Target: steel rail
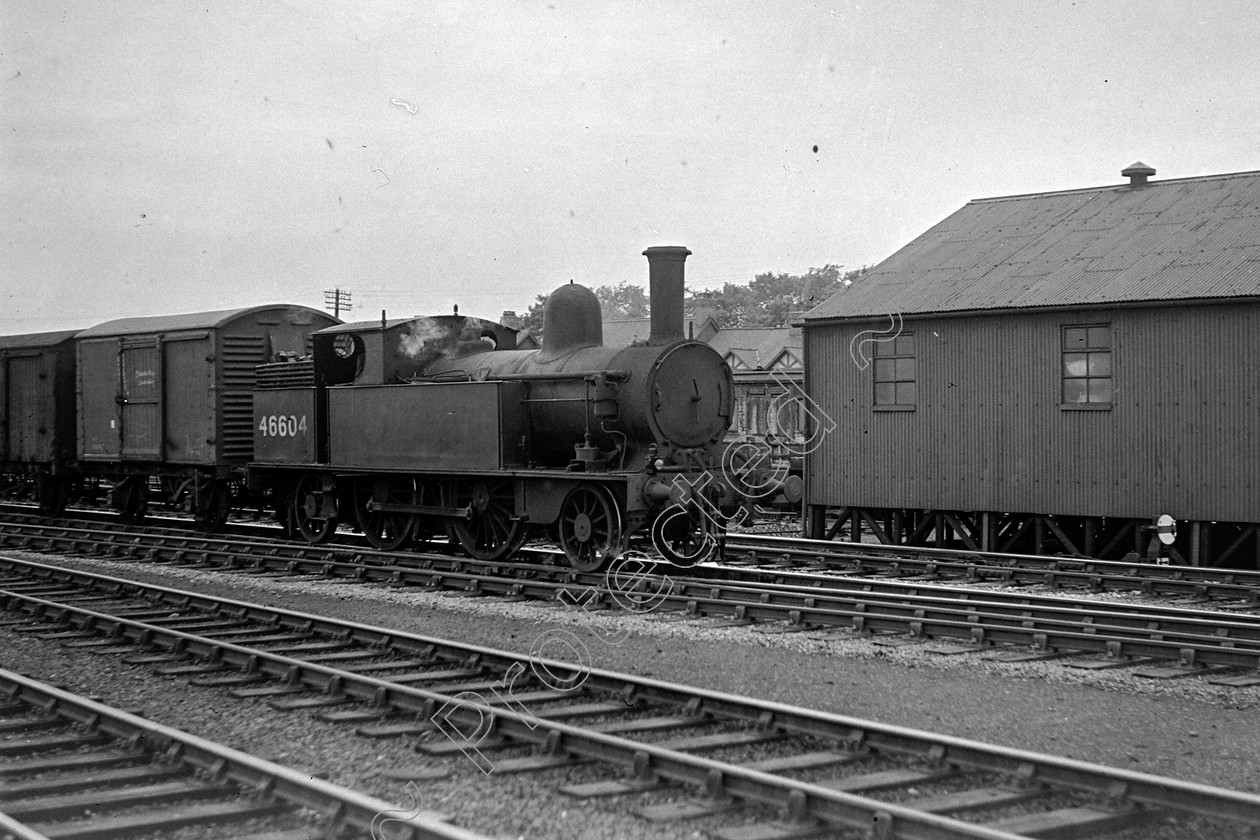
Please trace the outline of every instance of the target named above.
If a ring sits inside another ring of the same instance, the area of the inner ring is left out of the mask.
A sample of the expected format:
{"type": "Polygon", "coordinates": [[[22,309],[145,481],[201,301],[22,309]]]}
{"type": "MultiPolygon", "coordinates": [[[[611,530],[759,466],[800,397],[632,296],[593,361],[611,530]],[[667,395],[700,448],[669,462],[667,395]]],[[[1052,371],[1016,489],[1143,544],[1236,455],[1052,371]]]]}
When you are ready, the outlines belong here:
{"type": "MultiPolygon", "coordinates": [[[[415,716],[419,720],[432,720],[440,713],[448,726],[457,721],[475,732],[483,727],[487,714],[494,719],[494,733],[577,756],[611,762],[628,771],[633,769],[696,787],[712,786],[715,772],[726,794],[853,827],[869,826],[876,818],[894,822],[897,838],[973,838],[977,840],[1014,840],[1017,836],[899,806],[748,770],[732,765],[512,711],[476,703],[458,694],[451,695],[403,685],[281,655],[32,597],[9,594],[10,609],[15,598],[47,616],[55,614],[63,621],[141,644],[148,648],[178,651],[189,656],[326,693],[336,692],[365,704],[415,716]]],[[[546,660],[542,663],[556,669],[573,668],[570,664],[546,660]]],[[[528,659],[513,656],[512,661],[529,663],[528,659]]],[[[1260,821],[1260,797],[1255,804],[1260,821]]]]}
{"type": "MultiPolygon", "coordinates": [[[[281,801],[294,808],[305,808],[323,816],[332,829],[366,831],[381,813],[401,814],[389,821],[406,827],[411,837],[438,840],[488,840],[482,835],[445,823],[430,813],[407,818],[390,803],[307,775],[232,748],[100,703],[13,672],[0,669],[0,699],[29,705],[140,748],[166,762],[182,764],[209,777],[230,782],[245,791],[253,791],[281,801]]],[[[14,819],[0,815],[0,831],[12,832],[16,837],[33,839],[44,836],[14,819]]]]}
{"type": "MultiPolygon", "coordinates": [[[[1033,608],[1043,604],[1054,610],[1063,607],[1064,597],[1029,593],[977,595],[983,590],[968,589],[929,580],[931,574],[916,576],[912,580],[859,577],[785,568],[751,568],[739,565],[702,565],[683,570],[662,562],[672,579],[700,585],[772,585],[811,591],[830,589],[845,593],[881,594],[899,596],[925,594],[969,600],[986,597],[995,604],[1018,604],[1033,608]]],[[[506,571],[518,577],[532,575],[589,584],[592,576],[584,576],[568,567],[520,562],[482,561],[447,554],[407,551],[381,551],[361,547],[333,546],[315,547],[287,542],[275,543],[268,541],[251,544],[271,558],[284,557],[307,562],[314,551],[328,561],[345,558],[350,562],[376,562],[392,566],[459,573],[481,569],[493,577],[506,571]]],[[[150,560],[179,560],[193,553],[208,563],[219,560],[238,567],[249,546],[224,537],[207,537],[177,529],[162,531],[163,541],[157,554],[150,552],[150,560]]],[[[1233,633],[1244,633],[1248,621],[1260,629],[1260,615],[1236,612],[1214,614],[1202,609],[1106,602],[1109,612],[1133,616],[1131,622],[1159,621],[1164,623],[1213,615],[1213,621],[1234,628],[1233,633]]],[[[95,545],[94,531],[81,531],[91,541],[86,544],[68,535],[68,527],[60,527],[67,532],[64,545],[95,545]]],[[[1059,574],[1078,575],[1086,573],[1048,571],[1040,582],[1055,586],[1059,574]]],[[[116,533],[133,533],[119,527],[116,533]]],[[[7,538],[0,532],[0,542],[7,538]]]]}
{"type": "Polygon", "coordinates": [[[35,831],[0,811],[0,840],[52,840],[45,835],[35,831]]]}
{"type": "MultiPolygon", "coordinates": [[[[1141,591],[1154,595],[1260,603],[1260,571],[1103,560],[1093,558],[1032,555],[962,549],[841,542],[734,532],[727,537],[723,549],[728,560],[764,561],[777,574],[791,574],[781,564],[804,563],[831,574],[848,576],[883,575],[932,578],[942,581],[996,582],[1119,591],[1141,591]]],[[[235,523],[222,533],[268,537],[280,531],[276,525],[235,523]]],[[[111,513],[74,510],[74,515],[95,523],[95,527],[121,531],[125,529],[111,513]]],[[[0,510],[17,514],[21,523],[49,523],[31,512],[31,505],[0,505],[0,510]]],[[[166,526],[155,521],[150,527],[164,527],[194,539],[185,520],[172,518],[166,526]]],[[[336,545],[359,544],[360,540],[340,536],[336,545]]],[[[523,554],[555,553],[526,546],[523,554]]],[[[708,565],[697,569],[697,574],[710,574],[708,565]]],[[[298,548],[313,548],[299,542],[298,548]]]]}
{"type": "MultiPolygon", "coordinates": [[[[862,828],[881,821],[890,824],[889,837],[1008,837],[1017,836],[883,802],[565,724],[451,696],[172,629],[21,594],[9,594],[8,601],[69,626],[78,626],[157,649],[178,650],[201,661],[211,661],[326,693],[334,691],[376,708],[388,708],[427,720],[443,709],[476,731],[489,714],[494,719],[494,732],[556,751],[609,761],[628,771],[636,768],[674,781],[719,788],[727,794],[776,806],[789,814],[809,816],[862,828]]],[[[594,669],[586,669],[588,687],[629,698],[695,706],[697,699],[703,712],[796,734],[830,739],[839,744],[918,756],[925,761],[987,771],[1069,789],[1108,794],[1155,807],[1174,806],[1183,811],[1260,823],[1260,796],[1000,747],[960,739],[594,669]]],[[[109,579],[117,589],[140,591],[169,603],[218,605],[219,611],[377,646],[399,646],[403,651],[442,650],[455,661],[475,658],[502,671],[540,665],[553,671],[577,670],[577,665],[295,612],[117,579],[109,579]]]]}
{"type": "MultiPolygon", "coordinates": [[[[1205,611],[1099,603],[1083,604],[1061,598],[889,583],[829,581],[820,588],[763,583],[753,586],[659,575],[641,580],[639,585],[657,593],[657,609],[746,621],[785,621],[797,627],[840,628],[873,633],[907,633],[914,637],[956,639],[979,645],[1027,646],[1040,653],[1074,652],[1175,661],[1189,667],[1215,666],[1248,669],[1260,668],[1260,617],[1213,614],[1205,611]]],[[[561,567],[482,562],[440,555],[383,554],[359,549],[320,548],[321,557],[305,558],[297,545],[268,543],[244,545],[220,538],[179,536],[174,546],[165,544],[166,535],[137,535],[122,544],[86,531],[59,526],[49,538],[53,547],[74,551],[102,548],[112,554],[125,550],[152,561],[171,560],[215,562],[237,569],[274,570],[352,580],[406,584],[548,600],[596,597],[608,605],[606,576],[561,567]],[[388,561],[406,558],[408,566],[361,562],[368,558],[388,561]],[[334,559],[349,555],[353,561],[334,559]]]]}
{"type": "Polygon", "coordinates": [[[1110,561],[1090,558],[1019,554],[946,548],[842,542],[750,534],[730,534],[724,547],[728,559],[745,558],[752,562],[777,558],[790,562],[805,562],[830,572],[852,575],[887,574],[918,575],[1027,584],[1040,583],[1055,586],[1073,585],[1091,589],[1134,590],[1173,596],[1198,596],[1226,600],[1260,601],[1260,571],[1138,562],[1110,561]]]}

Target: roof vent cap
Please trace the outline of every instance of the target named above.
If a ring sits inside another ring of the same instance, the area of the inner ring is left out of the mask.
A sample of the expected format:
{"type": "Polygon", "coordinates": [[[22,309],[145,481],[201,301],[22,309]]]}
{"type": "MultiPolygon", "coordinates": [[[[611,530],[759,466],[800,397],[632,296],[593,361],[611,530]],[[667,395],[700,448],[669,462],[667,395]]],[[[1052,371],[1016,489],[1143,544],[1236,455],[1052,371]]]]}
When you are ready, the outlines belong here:
{"type": "Polygon", "coordinates": [[[1150,177],[1156,175],[1156,170],[1143,162],[1139,161],[1130,165],[1121,171],[1121,176],[1130,178],[1130,187],[1136,187],[1145,185],[1150,177]]]}

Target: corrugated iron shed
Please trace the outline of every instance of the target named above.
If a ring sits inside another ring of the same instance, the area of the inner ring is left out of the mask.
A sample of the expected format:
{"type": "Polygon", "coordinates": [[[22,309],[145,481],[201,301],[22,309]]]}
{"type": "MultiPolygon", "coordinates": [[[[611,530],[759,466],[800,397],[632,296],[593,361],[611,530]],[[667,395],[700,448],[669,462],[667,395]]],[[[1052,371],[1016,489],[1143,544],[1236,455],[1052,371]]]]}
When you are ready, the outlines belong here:
{"type": "Polygon", "coordinates": [[[1075,190],[973,200],[805,315],[806,322],[827,319],[951,312],[1260,296],[1260,172],[1240,173],[1075,190]]]}

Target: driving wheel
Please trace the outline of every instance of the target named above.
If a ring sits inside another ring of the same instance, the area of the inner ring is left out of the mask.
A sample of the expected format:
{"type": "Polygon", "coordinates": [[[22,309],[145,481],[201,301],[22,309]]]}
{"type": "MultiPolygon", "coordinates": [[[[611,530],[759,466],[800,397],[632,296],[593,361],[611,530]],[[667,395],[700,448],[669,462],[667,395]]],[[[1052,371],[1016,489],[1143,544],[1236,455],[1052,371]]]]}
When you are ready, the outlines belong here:
{"type": "Polygon", "coordinates": [[[355,508],[359,523],[369,543],[379,550],[391,551],[403,545],[412,533],[413,516],[409,513],[384,511],[377,509],[378,505],[398,504],[405,505],[416,505],[416,483],[411,479],[374,478],[359,482],[355,486],[355,508]]]}
{"type": "Polygon", "coordinates": [[[619,553],[622,529],[620,512],[605,490],[597,486],[576,488],[569,493],[562,505],[558,522],[559,541],[569,564],[580,571],[588,572],[599,571],[619,553]]]}
{"type": "Polygon", "coordinates": [[[506,559],[517,551],[525,539],[525,525],[513,518],[515,509],[515,492],[512,482],[507,480],[485,480],[463,483],[457,488],[456,504],[470,507],[470,518],[453,518],[447,526],[452,539],[458,540],[468,555],[478,560],[491,561],[506,559]]]}
{"type": "Polygon", "coordinates": [[[326,542],[335,534],[337,521],[337,510],[335,490],[331,485],[331,481],[326,482],[324,477],[310,472],[299,479],[294,491],[292,505],[294,529],[306,542],[314,544],[326,542]]]}

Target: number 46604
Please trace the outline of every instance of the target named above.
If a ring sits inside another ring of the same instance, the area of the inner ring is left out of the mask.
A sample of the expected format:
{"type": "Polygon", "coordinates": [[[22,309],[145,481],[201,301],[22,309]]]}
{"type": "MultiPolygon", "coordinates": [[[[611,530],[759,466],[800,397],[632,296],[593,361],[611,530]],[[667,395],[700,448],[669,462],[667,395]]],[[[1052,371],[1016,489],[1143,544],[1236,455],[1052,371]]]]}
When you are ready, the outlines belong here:
{"type": "Polygon", "coordinates": [[[262,418],[258,427],[261,434],[267,437],[293,437],[307,431],[307,418],[304,414],[300,418],[294,415],[269,415],[262,418]]]}

